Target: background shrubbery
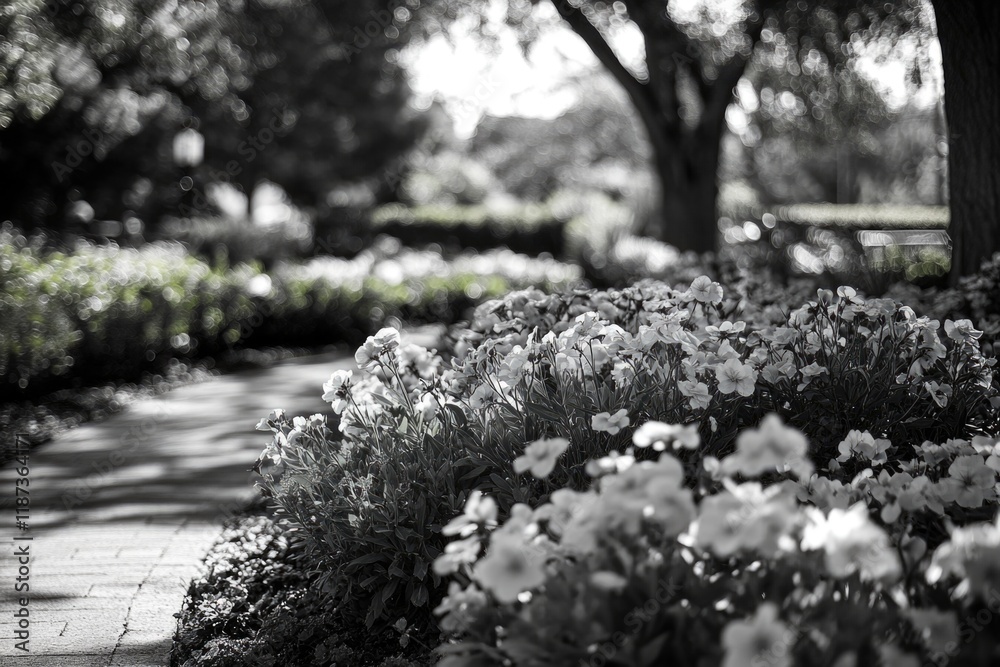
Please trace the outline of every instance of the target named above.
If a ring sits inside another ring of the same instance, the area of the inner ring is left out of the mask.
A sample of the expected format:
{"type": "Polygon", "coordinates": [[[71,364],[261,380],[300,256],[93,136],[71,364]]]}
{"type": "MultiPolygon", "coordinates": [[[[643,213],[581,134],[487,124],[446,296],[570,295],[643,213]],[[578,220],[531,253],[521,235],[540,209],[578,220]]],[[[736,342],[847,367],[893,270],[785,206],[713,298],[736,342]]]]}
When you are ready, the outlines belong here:
{"type": "Polygon", "coordinates": [[[190,255],[177,243],[156,243],[136,250],[82,242],[71,253],[45,250],[41,238],[28,239],[6,226],[0,234],[0,258],[5,276],[0,291],[0,377],[5,378],[5,391],[46,388],[69,377],[130,379],[154,362],[174,356],[209,355],[241,345],[313,345],[359,341],[388,317],[424,322],[452,322],[476,302],[527,284],[566,285],[579,281],[579,270],[550,260],[526,258],[507,251],[463,256],[448,264],[436,253],[402,250],[397,242],[382,243],[350,260],[320,257],[304,264],[281,263],[269,275],[253,264],[214,267],[190,255]]]}

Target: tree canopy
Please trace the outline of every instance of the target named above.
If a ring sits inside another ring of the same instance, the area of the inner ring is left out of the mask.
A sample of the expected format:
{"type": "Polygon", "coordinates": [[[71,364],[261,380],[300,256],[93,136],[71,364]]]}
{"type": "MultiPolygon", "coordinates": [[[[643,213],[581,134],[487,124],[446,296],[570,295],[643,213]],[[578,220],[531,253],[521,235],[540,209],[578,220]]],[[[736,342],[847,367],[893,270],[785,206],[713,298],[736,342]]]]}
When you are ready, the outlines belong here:
{"type": "Polygon", "coordinates": [[[0,205],[0,216],[31,226],[61,227],[82,208],[98,218],[155,220],[178,201],[180,175],[172,156],[174,136],[184,127],[199,128],[207,139],[203,164],[195,175],[249,187],[263,177],[277,182],[308,203],[318,200],[334,181],[369,176],[411,146],[421,129],[406,113],[407,86],[394,57],[405,38],[393,24],[406,24],[407,10],[394,0],[325,1],[315,6],[302,0],[61,0],[46,3],[18,0],[0,7],[0,172],[11,193],[0,205]]]}

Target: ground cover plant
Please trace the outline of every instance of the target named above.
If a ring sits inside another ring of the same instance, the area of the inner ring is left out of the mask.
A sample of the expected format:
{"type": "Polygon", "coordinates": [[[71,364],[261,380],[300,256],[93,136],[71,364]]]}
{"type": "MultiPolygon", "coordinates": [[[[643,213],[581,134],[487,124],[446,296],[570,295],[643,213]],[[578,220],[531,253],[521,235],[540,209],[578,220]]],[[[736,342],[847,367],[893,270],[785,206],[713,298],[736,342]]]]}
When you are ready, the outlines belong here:
{"type": "Polygon", "coordinates": [[[385,637],[373,637],[344,624],[309,586],[309,582],[295,562],[296,546],[262,507],[251,507],[229,521],[205,560],[205,573],[190,584],[170,657],[170,664],[175,667],[259,667],[285,665],[339,664],[361,667],[414,667],[427,663],[430,649],[405,641],[400,647],[399,634],[390,629],[385,637]]]}
{"type": "Polygon", "coordinates": [[[384,328],[357,350],[358,373],[337,372],[323,388],[337,419],[293,417],[276,410],[257,425],[273,437],[258,463],[264,491],[303,545],[301,567],[343,615],[363,619],[372,631],[399,626],[425,637],[443,631],[440,654],[448,664],[657,664],[671,657],[685,664],[749,664],[763,652],[781,664],[872,664],[988,650],[982,639],[948,645],[963,615],[980,610],[985,554],[1000,538],[994,527],[999,403],[991,359],[979,349],[980,332],[968,319],[933,320],[890,298],[865,299],[850,287],[818,291],[808,301],[745,298],[745,286],[730,292],[706,276],[680,289],[651,281],[622,290],[564,292],[521,291],[479,306],[466,331],[455,332],[447,355],[400,343],[395,329],[384,328]],[[639,624],[633,612],[654,601],[639,624]]]}

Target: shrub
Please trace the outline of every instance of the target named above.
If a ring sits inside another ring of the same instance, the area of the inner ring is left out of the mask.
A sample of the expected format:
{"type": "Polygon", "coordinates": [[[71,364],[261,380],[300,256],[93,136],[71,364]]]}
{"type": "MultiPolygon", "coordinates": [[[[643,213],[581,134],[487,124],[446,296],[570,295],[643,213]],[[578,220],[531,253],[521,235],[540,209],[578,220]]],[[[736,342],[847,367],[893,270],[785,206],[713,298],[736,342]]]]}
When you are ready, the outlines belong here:
{"type": "Polygon", "coordinates": [[[983,262],[978,272],[961,278],[957,288],[920,290],[908,285],[895,285],[889,293],[896,298],[905,300],[936,318],[969,319],[983,332],[980,342],[984,352],[995,354],[1000,348],[1000,267],[1000,252],[983,262]]]}
{"type": "Polygon", "coordinates": [[[285,223],[265,226],[259,225],[248,219],[220,218],[183,218],[166,221],[160,233],[160,237],[184,243],[192,253],[215,264],[231,265],[261,261],[268,267],[280,260],[302,259],[309,254],[313,241],[313,229],[305,219],[293,219],[285,223]]]}
{"type": "Polygon", "coordinates": [[[321,257],[302,264],[279,263],[269,275],[253,264],[214,268],[188,254],[178,243],[155,243],[136,250],[82,243],[69,253],[45,251],[41,239],[28,240],[6,225],[0,232],[0,373],[7,391],[29,387],[38,392],[73,377],[131,379],[153,363],[175,356],[209,355],[244,344],[263,345],[312,345],[361,340],[387,318],[408,318],[420,321],[451,322],[479,301],[530,284],[553,287],[578,283],[580,270],[548,259],[532,259],[506,251],[461,256],[449,264],[438,253],[405,251],[389,242],[347,261],[321,257]]]}
{"type": "Polygon", "coordinates": [[[347,624],[312,590],[311,583],[295,563],[296,549],[282,530],[270,517],[254,516],[231,521],[206,558],[206,572],[190,585],[171,652],[171,665],[178,667],[260,667],[282,665],[307,667],[346,664],[362,667],[416,667],[427,664],[427,650],[412,642],[399,640],[404,635],[392,629],[384,636],[368,639],[354,624],[347,624]]]}
{"type": "Polygon", "coordinates": [[[434,243],[453,252],[463,249],[484,250],[501,247],[533,256],[545,253],[558,257],[564,255],[564,230],[567,220],[543,205],[521,205],[509,208],[481,205],[459,206],[420,206],[411,208],[391,203],[376,209],[371,213],[367,233],[370,239],[380,233],[399,239],[406,246],[423,246],[434,243]]]}

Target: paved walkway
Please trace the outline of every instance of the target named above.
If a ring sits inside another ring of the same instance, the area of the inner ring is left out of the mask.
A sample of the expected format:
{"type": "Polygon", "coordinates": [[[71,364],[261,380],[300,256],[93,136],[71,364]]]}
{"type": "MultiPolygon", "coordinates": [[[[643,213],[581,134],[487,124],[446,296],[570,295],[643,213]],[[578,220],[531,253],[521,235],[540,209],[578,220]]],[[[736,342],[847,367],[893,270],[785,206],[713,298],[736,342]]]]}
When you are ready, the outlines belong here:
{"type": "MultiPolygon", "coordinates": [[[[272,367],[235,373],[201,384],[184,387],[135,404],[125,412],[99,424],[85,424],[30,454],[30,531],[16,530],[13,503],[16,465],[0,469],[0,665],[90,667],[142,667],[165,664],[188,582],[198,573],[202,558],[220,533],[220,523],[254,497],[252,463],[267,442],[268,434],[253,430],[258,419],[279,406],[294,414],[329,413],[329,405],[321,401],[322,384],[336,368],[355,368],[353,359],[340,353],[288,360],[272,367]],[[29,548],[29,654],[16,649],[20,604],[14,588],[18,574],[17,549],[29,548]]],[[[416,342],[431,344],[427,335],[415,336],[416,342]]]]}

